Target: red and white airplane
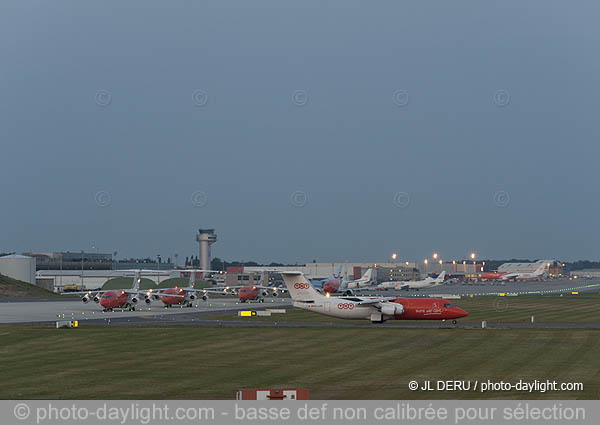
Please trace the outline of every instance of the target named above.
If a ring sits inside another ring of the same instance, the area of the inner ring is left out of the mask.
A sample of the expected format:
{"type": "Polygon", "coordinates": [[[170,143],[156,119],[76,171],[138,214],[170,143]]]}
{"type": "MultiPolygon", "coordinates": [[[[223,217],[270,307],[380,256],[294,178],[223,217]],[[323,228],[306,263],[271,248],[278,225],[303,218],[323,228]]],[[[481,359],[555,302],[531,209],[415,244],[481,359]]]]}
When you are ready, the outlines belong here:
{"type": "MultiPolygon", "coordinates": [[[[238,295],[239,301],[243,303],[253,301],[264,302],[264,298],[270,295],[274,297],[278,296],[280,292],[284,292],[283,288],[276,286],[252,285],[246,285],[242,286],[230,286],[223,289],[221,293],[238,295]]],[[[274,270],[263,270],[261,274],[261,282],[264,282],[265,273],[270,271],[280,273],[274,270]]],[[[214,292],[218,292],[218,290],[213,290],[214,292]]]]}
{"type": "Polygon", "coordinates": [[[456,319],[467,316],[467,312],[441,298],[410,298],[388,297],[334,297],[320,294],[309,282],[301,272],[281,272],[293,302],[293,306],[302,309],[333,317],[345,319],[367,319],[374,323],[382,323],[390,319],[401,320],[451,320],[456,324],[456,319]]]}
{"type": "Polygon", "coordinates": [[[505,272],[488,272],[481,275],[481,279],[485,281],[492,280],[498,280],[507,273],[505,272]]]}
{"type": "Polygon", "coordinates": [[[135,306],[143,297],[145,304],[150,304],[152,292],[149,290],[140,290],[140,285],[141,279],[140,274],[141,270],[135,270],[133,278],[133,283],[131,289],[104,290],[72,292],[62,293],[68,295],[79,294],[83,294],[82,302],[87,303],[93,301],[103,307],[103,311],[111,311],[116,308],[122,308],[131,311],[135,311],[135,306]]]}
{"type": "Polygon", "coordinates": [[[542,279],[542,277],[545,273],[548,265],[546,263],[542,263],[534,272],[531,272],[507,273],[501,276],[500,280],[505,281],[513,280],[515,281],[538,280],[542,279]]]}
{"type": "Polygon", "coordinates": [[[195,288],[195,281],[196,273],[218,273],[218,271],[197,269],[191,269],[189,270],[183,270],[183,272],[189,272],[189,283],[187,287],[180,287],[176,286],[172,288],[155,290],[151,292],[155,299],[160,299],[167,308],[176,305],[182,305],[188,307],[193,307],[193,301],[199,298],[204,301],[208,301],[208,294],[209,290],[201,288],[195,288]]]}

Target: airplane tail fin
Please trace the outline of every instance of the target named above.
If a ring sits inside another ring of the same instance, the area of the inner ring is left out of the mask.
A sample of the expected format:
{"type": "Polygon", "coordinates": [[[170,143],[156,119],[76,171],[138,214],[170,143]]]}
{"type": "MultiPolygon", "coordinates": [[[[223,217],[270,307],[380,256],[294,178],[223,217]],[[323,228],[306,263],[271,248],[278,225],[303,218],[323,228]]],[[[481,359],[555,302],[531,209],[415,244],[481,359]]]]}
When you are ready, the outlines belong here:
{"type": "Polygon", "coordinates": [[[132,289],[136,291],[138,291],[140,288],[141,279],[140,275],[140,271],[138,270],[139,271],[135,271],[133,280],[132,289]]]}
{"type": "Polygon", "coordinates": [[[330,280],[341,280],[342,276],[342,267],[341,263],[338,267],[336,272],[333,272],[331,276],[330,275],[330,280]]]}
{"type": "Polygon", "coordinates": [[[361,281],[368,282],[370,282],[372,278],[372,274],[373,270],[372,268],[369,268],[364,274],[361,278],[361,281]]]}
{"type": "Polygon", "coordinates": [[[539,276],[545,273],[547,264],[546,266],[545,262],[544,264],[539,267],[538,268],[534,273],[535,276],[539,276]]]}
{"type": "Polygon", "coordinates": [[[287,288],[293,301],[313,301],[319,298],[323,297],[323,295],[319,294],[301,272],[280,272],[283,278],[287,288]]]}
{"type": "Polygon", "coordinates": [[[446,271],[442,271],[438,276],[436,279],[437,282],[442,283],[444,281],[446,273],[446,271]]]}

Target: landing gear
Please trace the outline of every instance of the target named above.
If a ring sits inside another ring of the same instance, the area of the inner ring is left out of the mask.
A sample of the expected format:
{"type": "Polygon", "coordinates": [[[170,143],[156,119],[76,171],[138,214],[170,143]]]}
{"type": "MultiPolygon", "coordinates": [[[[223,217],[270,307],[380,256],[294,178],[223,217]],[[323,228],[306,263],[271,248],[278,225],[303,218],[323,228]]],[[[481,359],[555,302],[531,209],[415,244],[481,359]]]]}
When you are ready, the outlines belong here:
{"type": "Polygon", "coordinates": [[[129,311],[135,311],[135,307],[131,304],[130,303],[126,303],[124,307],[124,309],[128,310],[129,311]]]}
{"type": "Polygon", "coordinates": [[[187,305],[188,308],[192,308],[193,307],[193,303],[191,302],[190,301],[187,305]]]}
{"type": "Polygon", "coordinates": [[[259,298],[259,303],[264,303],[264,298],[262,297],[259,298]]]}

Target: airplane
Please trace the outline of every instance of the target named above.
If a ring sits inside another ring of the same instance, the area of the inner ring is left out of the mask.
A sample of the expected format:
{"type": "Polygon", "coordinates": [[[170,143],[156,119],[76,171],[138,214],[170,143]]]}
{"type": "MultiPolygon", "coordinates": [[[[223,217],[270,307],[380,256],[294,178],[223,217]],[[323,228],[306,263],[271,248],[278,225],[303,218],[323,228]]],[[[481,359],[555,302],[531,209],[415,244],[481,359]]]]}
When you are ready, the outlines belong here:
{"type": "Polygon", "coordinates": [[[310,281],[313,286],[317,287],[324,288],[325,285],[330,284],[339,284],[341,282],[343,274],[342,273],[342,265],[339,265],[336,271],[331,273],[329,277],[325,279],[311,279],[310,281]]]}
{"type": "Polygon", "coordinates": [[[376,286],[375,289],[384,289],[407,290],[412,289],[416,290],[428,288],[436,286],[443,284],[445,278],[446,272],[442,271],[435,279],[429,276],[422,280],[416,281],[396,281],[384,282],[376,286]]]}
{"type": "Polygon", "coordinates": [[[135,311],[135,306],[142,296],[146,304],[151,304],[151,290],[146,291],[139,288],[141,280],[140,274],[141,270],[135,270],[131,289],[115,290],[107,290],[85,291],[71,292],[65,293],[69,295],[78,294],[83,294],[82,301],[84,304],[91,300],[103,307],[103,311],[113,311],[114,308],[122,308],[131,311],[135,311]]]}
{"type": "Polygon", "coordinates": [[[504,281],[513,280],[515,281],[520,280],[524,281],[529,280],[540,279],[546,270],[546,264],[544,263],[539,266],[534,272],[507,273],[501,276],[500,280],[504,281]]]}
{"type": "Polygon", "coordinates": [[[506,274],[506,272],[488,272],[481,275],[481,279],[486,280],[497,280],[501,278],[502,276],[506,274]]]}
{"type": "Polygon", "coordinates": [[[350,281],[328,281],[324,284],[322,288],[323,292],[331,294],[334,293],[339,292],[344,294],[350,296],[354,294],[354,290],[359,290],[368,285],[371,281],[373,269],[369,268],[359,279],[350,281]]]}
{"type": "Polygon", "coordinates": [[[309,282],[300,271],[281,272],[292,299],[294,307],[333,317],[345,319],[366,319],[375,324],[383,323],[389,319],[402,320],[452,320],[455,324],[457,319],[469,315],[465,311],[443,299],[437,298],[411,298],[389,297],[336,297],[319,293],[309,282]]]}
{"type": "MultiPolygon", "coordinates": [[[[241,286],[227,286],[222,289],[204,289],[205,293],[202,298],[208,297],[208,293],[219,293],[223,295],[238,295],[239,302],[243,303],[253,301],[264,302],[264,298],[270,294],[274,297],[278,296],[280,292],[286,292],[283,288],[276,286],[252,285],[245,285],[241,286]]],[[[261,282],[264,282],[264,278],[265,272],[273,272],[280,273],[276,270],[261,270],[261,282]]]]}
{"type": "Polygon", "coordinates": [[[204,289],[195,288],[195,279],[196,273],[218,273],[218,271],[197,269],[187,269],[181,271],[190,273],[188,287],[180,287],[176,286],[172,288],[151,291],[155,299],[160,299],[167,308],[171,307],[174,305],[183,305],[187,307],[193,307],[193,301],[199,297],[204,301],[208,301],[208,291],[204,289]]]}

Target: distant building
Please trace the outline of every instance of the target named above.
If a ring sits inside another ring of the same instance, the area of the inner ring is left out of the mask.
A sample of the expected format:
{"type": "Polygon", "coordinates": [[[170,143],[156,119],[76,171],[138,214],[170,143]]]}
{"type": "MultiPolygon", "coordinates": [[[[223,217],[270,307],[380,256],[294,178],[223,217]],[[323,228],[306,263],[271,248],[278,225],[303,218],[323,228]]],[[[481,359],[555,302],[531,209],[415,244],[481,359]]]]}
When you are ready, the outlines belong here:
{"type": "Polygon", "coordinates": [[[29,252],[23,254],[36,259],[36,266],[37,270],[81,270],[83,262],[83,270],[109,270],[112,268],[113,258],[111,254],[96,253],[68,252],[29,252]]]}
{"type": "Polygon", "coordinates": [[[571,271],[569,276],[580,278],[588,278],[593,279],[600,278],[600,269],[584,269],[580,270],[571,271]]]}
{"type": "Polygon", "coordinates": [[[36,270],[36,261],[34,257],[13,254],[0,257],[0,274],[18,280],[32,284],[36,284],[36,278],[35,274],[36,270]]]}
{"type": "Polygon", "coordinates": [[[413,267],[403,266],[397,266],[392,268],[386,267],[378,267],[376,275],[376,282],[378,283],[390,281],[407,281],[418,280],[420,277],[420,272],[417,268],[413,267]]]}
{"type": "Polygon", "coordinates": [[[538,261],[526,263],[504,263],[498,267],[498,272],[507,273],[532,273],[542,265],[545,264],[548,269],[548,274],[552,276],[559,276],[563,274],[563,268],[562,263],[556,260],[538,260],[538,261]]]}

